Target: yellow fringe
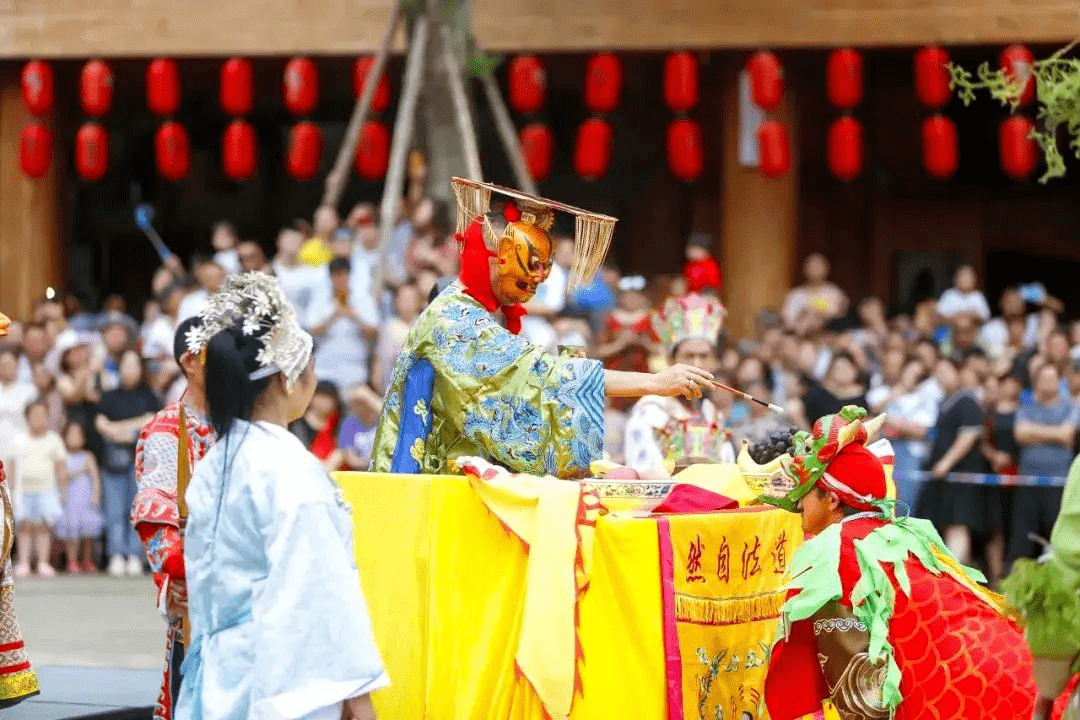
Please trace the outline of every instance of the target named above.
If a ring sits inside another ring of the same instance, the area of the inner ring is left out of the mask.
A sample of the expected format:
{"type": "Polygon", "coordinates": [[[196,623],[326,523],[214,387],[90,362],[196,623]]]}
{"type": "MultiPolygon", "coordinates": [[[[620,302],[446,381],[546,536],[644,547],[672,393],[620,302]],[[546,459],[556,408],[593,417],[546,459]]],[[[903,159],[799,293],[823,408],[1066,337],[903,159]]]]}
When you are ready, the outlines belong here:
{"type": "Polygon", "coordinates": [[[785,593],[782,589],[770,593],[752,596],[724,598],[707,598],[677,593],[675,595],[675,614],[678,621],[714,626],[723,626],[778,618],[785,601],[785,593]]]}
{"type": "Polygon", "coordinates": [[[1019,621],[1019,615],[1006,604],[1004,597],[989,590],[971,579],[961,564],[947,554],[943,553],[936,547],[932,547],[933,554],[938,562],[949,570],[949,574],[993,608],[1001,615],[1019,621]]]}
{"type": "Polygon", "coordinates": [[[28,696],[40,692],[38,680],[35,673],[30,669],[4,676],[0,676],[0,702],[28,696]]]}

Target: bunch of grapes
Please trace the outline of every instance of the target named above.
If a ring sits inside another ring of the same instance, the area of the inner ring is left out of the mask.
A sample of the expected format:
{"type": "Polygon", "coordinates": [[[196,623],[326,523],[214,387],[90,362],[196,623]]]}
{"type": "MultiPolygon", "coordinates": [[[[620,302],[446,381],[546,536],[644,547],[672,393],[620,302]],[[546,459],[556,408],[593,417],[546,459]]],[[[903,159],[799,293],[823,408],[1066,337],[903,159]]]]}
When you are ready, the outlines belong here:
{"type": "Polygon", "coordinates": [[[790,428],[773,432],[764,440],[751,445],[748,450],[751,459],[760,465],[765,465],[777,458],[791,451],[794,437],[798,430],[794,428],[790,428]]]}

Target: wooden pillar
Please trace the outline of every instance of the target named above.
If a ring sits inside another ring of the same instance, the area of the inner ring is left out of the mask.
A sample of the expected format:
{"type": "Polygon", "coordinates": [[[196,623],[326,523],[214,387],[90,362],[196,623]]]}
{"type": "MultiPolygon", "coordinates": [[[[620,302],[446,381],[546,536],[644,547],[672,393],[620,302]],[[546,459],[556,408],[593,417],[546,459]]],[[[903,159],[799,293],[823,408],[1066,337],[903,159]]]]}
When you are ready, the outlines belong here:
{"type": "MultiPolygon", "coordinates": [[[[65,264],[65,257],[60,218],[60,186],[66,154],[54,145],[53,158],[49,171],[43,177],[35,179],[24,176],[20,166],[20,136],[23,126],[33,119],[23,104],[18,76],[18,68],[7,68],[0,76],[0,309],[14,320],[24,321],[30,318],[34,302],[43,296],[47,287],[62,289],[65,264]]],[[[58,133],[51,117],[40,120],[53,128],[54,139],[58,133]]]]}
{"type": "Polygon", "coordinates": [[[724,281],[724,300],[729,313],[726,325],[733,337],[747,337],[753,333],[757,314],[764,309],[779,309],[792,283],[795,260],[798,202],[798,140],[794,118],[791,86],[785,87],[784,101],[776,116],[787,125],[791,146],[791,167],[782,177],[770,179],[763,177],[757,168],[745,167],[739,164],[739,75],[746,57],[736,56],[724,71],[723,96],[721,203],[722,215],[721,263],[724,281]]]}

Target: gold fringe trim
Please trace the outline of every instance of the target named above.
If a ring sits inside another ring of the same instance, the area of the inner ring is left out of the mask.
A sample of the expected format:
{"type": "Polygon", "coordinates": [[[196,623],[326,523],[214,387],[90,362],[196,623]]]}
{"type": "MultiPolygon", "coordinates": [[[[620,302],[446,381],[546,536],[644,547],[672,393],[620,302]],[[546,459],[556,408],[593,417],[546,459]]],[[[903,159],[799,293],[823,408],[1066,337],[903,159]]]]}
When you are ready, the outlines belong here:
{"type": "Polygon", "coordinates": [[[35,673],[30,669],[4,676],[0,676],[0,701],[7,701],[40,693],[40,687],[35,673]]]}
{"type": "Polygon", "coordinates": [[[984,587],[973,580],[966,572],[961,564],[947,554],[943,553],[936,547],[932,547],[932,551],[936,560],[945,567],[951,576],[989,605],[1000,615],[1018,622],[1021,620],[1018,613],[1007,605],[1004,597],[984,587]]]}
{"type": "Polygon", "coordinates": [[[785,593],[782,589],[769,593],[760,595],[724,598],[707,598],[677,593],[675,595],[675,617],[679,621],[712,626],[724,626],[778,618],[785,602],[785,593]]]}

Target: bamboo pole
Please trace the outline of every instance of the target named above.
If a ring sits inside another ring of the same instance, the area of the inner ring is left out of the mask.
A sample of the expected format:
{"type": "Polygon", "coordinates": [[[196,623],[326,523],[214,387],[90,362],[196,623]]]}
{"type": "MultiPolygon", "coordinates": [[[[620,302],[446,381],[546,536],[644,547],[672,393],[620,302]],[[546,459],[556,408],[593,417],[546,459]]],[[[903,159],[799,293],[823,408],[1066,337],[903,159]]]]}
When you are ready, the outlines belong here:
{"type": "Polygon", "coordinates": [[[401,19],[400,5],[395,3],[387,32],[370,71],[362,93],[354,107],[345,135],[334,164],[326,179],[324,194],[321,205],[337,208],[346,184],[350,159],[355,155],[363,126],[369,115],[379,80],[383,74],[391,45],[401,19]]]}
{"type": "Polygon", "coordinates": [[[537,188],[526,166],[524,157],[513,122],[494,77],[490,72],[486,72],[481,77],[482,84],[494,117],[497,130],[514,172],[517,183],[520,189],[531,195],[538,195],[537,188]]]}
{"type": "Polygon", "coordinates": [[[480,182],[483,178],[475,129],[463,79],[463,72],[453,51],[453,39],[451,29],[444,25],[441,29],[443,58],[448,75],[450,92],[454,103],[457,123],[462,139],[468,178],[480,182]]]}
{"type": "Polygon", "coordinates": [[[417,104],[422,87],[424,59],[428,35],[428,17],[421,14],[417,19],[408,50],[402,99],[395,122],[391,144],[388,173],[385,183],[380,213],[380,233],[379,258],[373,283],[374,297],[377,306],[381,305],[382,290],[384,286],[389,247],[393,236],[398,206],[402,199],[409,146],[412,140],[417,104]]]}

